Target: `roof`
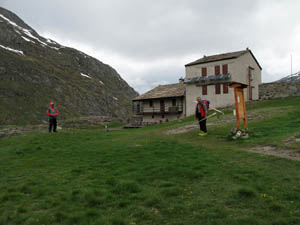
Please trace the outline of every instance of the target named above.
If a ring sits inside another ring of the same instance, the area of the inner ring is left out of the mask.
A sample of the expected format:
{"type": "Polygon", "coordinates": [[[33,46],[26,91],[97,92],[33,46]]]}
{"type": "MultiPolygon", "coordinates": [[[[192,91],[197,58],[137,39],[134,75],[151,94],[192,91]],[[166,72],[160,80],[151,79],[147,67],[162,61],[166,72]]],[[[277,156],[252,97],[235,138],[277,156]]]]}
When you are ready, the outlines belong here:
{"type": "Polygon", "coordinates": [[[184,66],[191,66],[199,64],[201,64],[218,61],[232,59],[237,58],[247,53],[250,53],[253,58],[261,70],[263,68],[261,67],[253,54],[250,49],[247,48],[246,50],[239,51],[227,53],[220,54],[216,55],[206,56],[195,61],[187,64],[184,66]]]}
{"type": "Polygon", "coordinates": [[[137,100],[156,99],[161,98],[180,97],[184,96],[185,92],[185,87],[183,83],[178,83],[176,84],[160,85],[153,89],[133,99],[133,101],[137,100]]]}

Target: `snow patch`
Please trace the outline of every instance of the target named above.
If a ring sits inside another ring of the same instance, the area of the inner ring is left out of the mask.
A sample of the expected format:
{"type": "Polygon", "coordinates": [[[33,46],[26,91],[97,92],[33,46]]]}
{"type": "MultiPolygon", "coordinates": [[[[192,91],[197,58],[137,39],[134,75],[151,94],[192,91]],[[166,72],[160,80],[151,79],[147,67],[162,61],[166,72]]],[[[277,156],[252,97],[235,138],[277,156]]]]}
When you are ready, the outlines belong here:
{"type": "Polygon", "coordinates": [[[56,42],[48,38],[47,37],[47,42],[51,44],[58,44],[56,42]]]}
{"type": "Polygon", "coordinates": [[[17,30],[14,31],[20,35],[23,35],[17,30]]]}
{"type": "Polygon", "coordinates": [[[35,42],[23,36],[21,36],[25,41],[35,43],[35,42]]]}
{"type": "Polygon", "coordinates": [[[24,55],[23,51],[17,50],[7,47],[6,47],[2,45],[0,45],[0,47],[12,52],[19,54],[24,55]]]}
{"type": "Polygon", "coordinates": [[[92,78],[90,76],[83,73],[79,73],[82,74],[80,75],[86,77],[90,79],[92,78]]]}
{"type": "Polygon", "coordinates": [[[119,99],[113,96],[113,99],[117,101],[119,100],[119,99]]]}
{"type": "Polygon", "coordinates": [[[0,13],[0,17],[7,21],[8,22],[12,25],[18,27],[19,27],[17,24],[11,21],[7,18],[1,14],[0,13]]]}
{"type": "Polygon", "coordinates": [[[58,51],[59,49],[60,51],[60,48],[48,46],[49,47],[58,51]]]}
{"type": "MultiPolygon", "coordinates": [[[[7,21],[9,24],[13,25],[13,26],[21,31],[26,35],[31,38],[36,40],[41,43],[41,44],[44,48],[46,46],[56,50],[60,50],[57,48],[49,46],[38,38],[33,35],[32,35],[31,31],[22,27],[18,25],[14,22],[13,22],[1,14],[0,13],[0,17],[7,21]]],[[[16,29],[15,31],[20,34],[16,29]]]]}

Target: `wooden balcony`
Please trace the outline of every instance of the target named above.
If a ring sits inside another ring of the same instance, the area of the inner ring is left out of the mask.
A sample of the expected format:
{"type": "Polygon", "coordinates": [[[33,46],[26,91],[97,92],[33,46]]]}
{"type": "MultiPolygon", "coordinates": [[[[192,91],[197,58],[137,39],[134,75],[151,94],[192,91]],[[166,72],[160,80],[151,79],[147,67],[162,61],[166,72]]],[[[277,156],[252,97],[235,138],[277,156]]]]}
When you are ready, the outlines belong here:
{"type": "Polygon", "coordinates": [[[156,107],[151,107],[147,106],[147,107],[141,105],[138,107],[134,107],[133,112],[138,115],[145,114],[178,114],[183,112],[183,105],[174,106],[156,107]]]}

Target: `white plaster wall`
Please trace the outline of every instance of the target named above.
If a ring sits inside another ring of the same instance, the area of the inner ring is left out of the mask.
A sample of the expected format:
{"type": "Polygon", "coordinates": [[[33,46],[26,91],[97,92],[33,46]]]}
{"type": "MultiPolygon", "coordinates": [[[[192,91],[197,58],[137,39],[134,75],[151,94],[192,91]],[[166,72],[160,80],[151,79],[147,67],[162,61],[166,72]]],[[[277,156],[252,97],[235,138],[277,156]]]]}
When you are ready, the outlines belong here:
{"type": "Polygon", "coordinates": [[[207,76],[214,75],[215,75],[215,66],[220,66],[220,73],[223,74],[222,67],[223,64],[227,64],[228,66],[228,71],[230,74],[233,70],[235,60],[223,60],[221,61],[213,62],[202,64],[190,66],[185,67],[186,74],[186,78],[189,79],[189,78],[198,77],[202,76],[202,68],[205,67],[207,68],[207,76]]]}
{"type": "Polygon", "coordinates": [[[226,94],[223,93],[223,84],[221,84],[221,93],[217,95],[215,93],[215,85],[211,85],[207,86],[207,95],[202,95],[202,88],[201,86],[197,86],[194,84],[189,84],[191,85],[187,85],[186,92],[186,97],[187,105],[186,109],[187,111],[186,115],[189,116],[194,115],[196,103],[195,102],[197,97],[201,96],[200,97],[205,100],[209,100],[211,106],[216,108],[229,106],[234,104],[234,92],[232,88],[229,88],[229,92],[226,94]]]}
{"type": "MultiPolygon", "coordinates": [[[[252,78],[251,85],[255,87],[253,88],[252,89],[252,99],[254,100],[258,100],[259,98],[259,84],[261,84],[262,77],[261,76],[261,71],[259,67],[254,59],[250,53],[248,53],[239,57],[237,61],[235,62],[236,68],[235,75],[235,79],[239,80],[238,79],[238,77],[240,77],[241,83],[248,85],[248,70],[249,66],[253,68],[255,69],[251,71],[252,78]]],[[[247,91],[245,97],[247,100],[247,91]]]]}

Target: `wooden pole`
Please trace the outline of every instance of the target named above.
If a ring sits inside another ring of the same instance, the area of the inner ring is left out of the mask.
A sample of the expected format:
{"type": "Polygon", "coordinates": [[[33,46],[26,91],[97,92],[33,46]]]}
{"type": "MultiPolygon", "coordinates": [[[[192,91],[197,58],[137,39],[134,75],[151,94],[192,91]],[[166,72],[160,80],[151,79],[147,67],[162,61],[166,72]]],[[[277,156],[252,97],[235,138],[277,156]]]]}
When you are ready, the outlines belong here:
{"type": "Polygon", "coordinates": [[[239,131],[240,127],[240,120],[239,113],[238,100],[237,91],[237,87],[234,87],[235,104],[236,119],[237,121],[237,128],[239,131]]]}
{"type": "Polygon", "coordinates": [[[237,124],[237,130],[240,130],[241,124],[240,125],[240,120],[243,119],[243,126],[246,131],[248,128],[246,114],[246,109],[244,95],[244,88],[246,88],[246,86],[241,84],[236,84],[238,83],[230,85],[231,88],[234,88],[235,107],[235,108],[237,124]]]}

